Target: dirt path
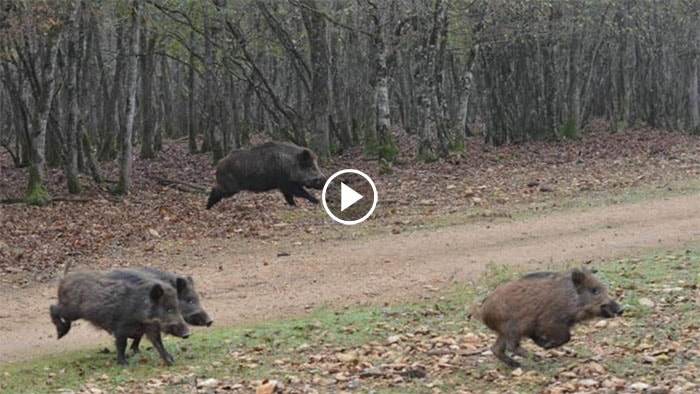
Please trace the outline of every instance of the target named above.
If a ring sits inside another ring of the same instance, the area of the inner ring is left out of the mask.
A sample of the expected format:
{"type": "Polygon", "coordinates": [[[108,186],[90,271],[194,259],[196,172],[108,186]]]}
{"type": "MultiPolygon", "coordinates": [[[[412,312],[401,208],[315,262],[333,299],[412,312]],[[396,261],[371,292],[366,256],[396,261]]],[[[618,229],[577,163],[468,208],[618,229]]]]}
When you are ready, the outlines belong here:
{"type": "MultiPolygon", "coordinates": [[[[679,248],[700,240],[700,194],[557,213],[521,220],[501,220],[491,223],[484,222],[438,229],[341,241],[316,242],[310,245],[264,245],[238,242],[225,245],[218,251],[208,255],[174,252],[166,267],[194,266],[193,261],[203,262],[193,271],[198,286],[205,295],[204,303],[218,326],[287,316],[302,313],[312,307],[324,304],[337,306],[371,302],[376,303],[412,298],[429,293],[452,282],[474,279],[492,262],[534,267],[551,265],[572,260],[597,260],[638,253],[659,248],[679,248]],[[276,257],[281,250],[289,252],[290,256],[276,257]]],[[[76,326],[66,338],[56,342],[54,328],[49,320],[47,311],[55,296],[55,283],[26,289],[1,289],[0,294],[4,302],[0,315],[0,363],[101,344],[110,345],[110,337],[82,323],[76,326]]],[[[134,264],[145,263],[134,256],[134,264]]],[[[194,335],[205,335],[204,330],[194,335]]]]}

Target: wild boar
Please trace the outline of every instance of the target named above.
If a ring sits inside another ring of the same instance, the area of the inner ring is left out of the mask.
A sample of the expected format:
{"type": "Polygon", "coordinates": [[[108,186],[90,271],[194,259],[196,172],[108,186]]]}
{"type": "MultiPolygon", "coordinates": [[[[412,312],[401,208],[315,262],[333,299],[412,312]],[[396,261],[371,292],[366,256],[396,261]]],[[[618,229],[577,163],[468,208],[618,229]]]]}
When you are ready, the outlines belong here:
{"type": "Polygon", "coordinates": [[[326,179],[318,166],[315,154],[309,149],[300,147],[291,143],[273,142],[268,142],[248,149],[234,150],[226,157],[220,161],[216,168],[216,184],[212,189],[207,202],[207,210],[224,198],[228,198],[243,190],[261,192],[276,189],[280,190],[289,206],[296,205],[293,197],[302,197],[315,204],[320,202],[303,187],[322,189],[326,179]]]}
{"type": "Polygon", "coordinates": [[[497,287],[495,291],[487,297],[473,315],[481,320],[484,324],[497,333],[497,339],[492,348],[494,356],[513,368],[520,365],[505,352],[525,356],[520,344],[522,338],[530,338],[540,347],[548,349],[560,346],[568,342],[571,337],[570,330],[577,323],[596,317],[610,318],[622,314],[621,306],[609,297],[606,287],[588,269],[575,269],[561,273],[543,272],[532,273],[497,287]]]}
{"type": "MultiPolygon", "coordinates": [[[[146,267],[137,269],[125,269],[112,271],[107,274],[107,278],[114,279],[125,280],[133,284],[139,285],[150,280],[159,280],[168,283],[177,290],[177,294],[180,312],[185,321],[190,325],[199,326],[211,326],[213,321],[201,305],[199,296],[194,287],[194,282],[191,276],[185,277],[151,268],[146,267]]],[[[139,352],[140,337],[136,337],[132,343],[131,348],[134,353],[139,352]]]]}
{"type": "Polygon", "coordinates": [[[163,346],[160,331],[182,338],[189,338],[190,332],[179,311],[177,293],[171,285],[161,281],[151,280],[136,284],[127,281],[108,278],[103,272],[77,272],[68,274],[61,280],[58,290],[58,304],[50,306],[50,316],[56,328],[59,340],[70,331],[72,321],[84,319],[115,336],[117,352],[117,362],[121,365],[128,365],[125,353],[128,338],[139,338],[145,334],[152,343],[166,364],[170,365],[175,361],[163,346]]]}

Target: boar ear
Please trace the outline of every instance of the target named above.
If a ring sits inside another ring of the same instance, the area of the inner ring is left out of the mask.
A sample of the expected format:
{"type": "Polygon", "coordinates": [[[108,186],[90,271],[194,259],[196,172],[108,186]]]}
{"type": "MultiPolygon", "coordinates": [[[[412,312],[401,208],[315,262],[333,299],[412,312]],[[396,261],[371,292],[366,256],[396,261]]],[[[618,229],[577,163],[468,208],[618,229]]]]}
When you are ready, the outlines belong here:
{"type": "Polygon", "coordinates": [[[194,282],[192,277],[190,275],[189,277],[188,275],[187,280],[191,286],[194,286],[194,282]]]}
{"type": "Polygon", "coordinates": [[[579,269],[577,268],[576,268],[572,270],[571,274],[571,278],[573,283],[577,289],[578,289],[583,286],[585,279],[585,273],[579,269]]]}
{"type": "Polygon", "coordinates": [[[184,292],[186,290],[187,286],[187,282],[185,278],[181,277],[177,277],[176,280],[176,287],[178,294],[180,294],[184,292]]]}
{"type": "Polygon", "coordinates": [[[161,285],[156,283],[152,287],[150,293],[150,297],[152,300],[156,300],[160,299],[163,295],[164,291],[161,285]]]}
{"type": "Polygon", "coordinates": [[[299,160],[302,164],[311,164],[313,161],[313,157],[311,151],[307,149],[303,149],[299,154],[298,156],[299,160]]]}

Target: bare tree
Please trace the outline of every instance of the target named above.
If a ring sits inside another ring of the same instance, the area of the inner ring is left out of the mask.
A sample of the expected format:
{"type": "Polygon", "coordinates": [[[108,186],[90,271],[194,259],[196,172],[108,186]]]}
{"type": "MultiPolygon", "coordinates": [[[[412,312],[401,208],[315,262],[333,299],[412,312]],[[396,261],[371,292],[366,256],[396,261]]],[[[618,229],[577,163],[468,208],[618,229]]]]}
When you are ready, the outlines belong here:
{"type": "Polygon", "coordinates": [[[125,126],[121,141],[120,170],[120,174],[118,186],[116,191],[120,194],[128,194],[131,186],[132,159],[132,139],[137,108],[136,107],[136,94],[138,78],[138,59],[136,55],[139,49],[141,22],[141,12],[143,0],[131,0],[129,9],[131,25],[128,37],[128,45],[129,57],[127,61],[126,81],[127,105],[125,126]]]}
{"type": "Polygon", "coordinates": [[[311,146],[320,156],[326,156],[330,154],[329,131],[330,97],[329,52],[326,21],[316,0],[300,0],[300,8],[308,36],[312,79],[310,100],[311,120],[310,124],[311,132],[311,146]]]}

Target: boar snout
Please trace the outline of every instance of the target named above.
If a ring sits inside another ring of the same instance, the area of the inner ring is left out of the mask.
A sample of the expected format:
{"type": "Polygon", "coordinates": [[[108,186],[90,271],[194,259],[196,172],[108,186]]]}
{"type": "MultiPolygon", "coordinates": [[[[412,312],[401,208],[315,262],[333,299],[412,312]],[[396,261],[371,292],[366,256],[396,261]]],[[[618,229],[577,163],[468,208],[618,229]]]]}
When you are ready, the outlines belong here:
{"type": "Polygon", "coordinates": [[[621,315],[623,314],[623,310],[621,306],[616,302],[615,301],[611,301],[610,303],[605,304],[601,306],[601,315],[606,318],[610,318],[621,315]]]}
{"type": "Polygon", "coordinates": [[[307,186],[318,190],[324,189],[323,188],[326,182],[326,178],[324,176],[320,176],[320,177],[315,178],[310,181],[309,182],[307,186]]]}
{"type": "Polygon", "coordinates": [[[206,326],[208,327],[212,325],[213,321],[206,312],[195,313],[187,316],[184,319],[188,324],[196,326],[206,326]]]}
{"type": "Polygon", "coordinates": [[[184,323],[182,324],[175,324],[167,326],[166,332],[171,335],[185,339],[189,337],[191,333],[188,327],[184,323]]]}

